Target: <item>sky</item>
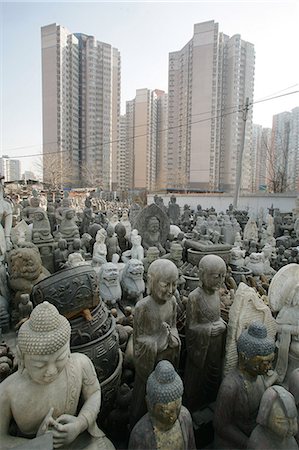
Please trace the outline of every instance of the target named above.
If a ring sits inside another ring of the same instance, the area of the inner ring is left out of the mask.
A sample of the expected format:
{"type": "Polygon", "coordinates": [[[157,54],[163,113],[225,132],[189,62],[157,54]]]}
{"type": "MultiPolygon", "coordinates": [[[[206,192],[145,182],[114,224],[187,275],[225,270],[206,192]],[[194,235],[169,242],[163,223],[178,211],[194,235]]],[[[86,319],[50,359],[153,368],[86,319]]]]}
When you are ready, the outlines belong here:
{"type": "Polygon", "coordinates": [[[192,38],[194,24],[214,19],[219,25],[219,30],[228,35],[240,34],[242,39],[254,43],[256,56],[254,102],[275,96],[281,97],[257,103],[253,107],[253,121],[265,127],[271,127],[273,115],[299,106],[299,93],[287,94],[299,90],[299,42],[298,35],[299,13],[299,0],[272,1],[239,1],[153,2],[72,2],[4,2],[0,0],[0,153],[21,160],[22,171],[27,170],[37,171],[42,150],[41,45],[41,27],[55,22],[65,27],[72,33],[80,32],[95,36],[97,40],[109,43],[121,51],[121,78],[122,114],[125,110],[125,102],[135,97],[136,89],[143,88],[168,90],[168,53],[179,50],[192,38]]]}

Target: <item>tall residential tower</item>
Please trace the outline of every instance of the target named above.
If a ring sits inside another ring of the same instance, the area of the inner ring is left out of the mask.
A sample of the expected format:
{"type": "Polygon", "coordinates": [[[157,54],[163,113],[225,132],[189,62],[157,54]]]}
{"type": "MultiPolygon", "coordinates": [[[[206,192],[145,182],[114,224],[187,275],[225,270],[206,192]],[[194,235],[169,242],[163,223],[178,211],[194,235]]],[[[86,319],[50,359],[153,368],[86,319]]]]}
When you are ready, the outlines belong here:
{"type": "MultiPolygon", "coordinates": [[[[229,191],[233,190],[236,184],[237,168],[243,141],[243,109],[247,96],[251,102],[253,98],[255,53],[253,45],[240,39],[240,35],[229,37],[219,31],[218,24],[213,21],[194,24],[194,34],[191,40],[180,50],[169,54],[168,151],[168,187],[216,190],[221,189],[229,191]]],[[[252,121],[252,113],[249,109],[244,137],[245,145],[243,160],[243,188],[250,189],[250,145],[252,121]]]]}
{"type": "Polygon", "coordinates": [[[117,182],[117,172],[116,165],[119,141],[120,99],[120,52],[109,44],[97,41],[94,37],[79,33],[74,34],[58,24],[52,24],[41,28],[42,46],[42,81],[43,103],[43,147],[44,181],[50,180],[51,171],[55,170],[60,173],[61,185],[77,186],[91,184],[110,190],[117,182]]]}

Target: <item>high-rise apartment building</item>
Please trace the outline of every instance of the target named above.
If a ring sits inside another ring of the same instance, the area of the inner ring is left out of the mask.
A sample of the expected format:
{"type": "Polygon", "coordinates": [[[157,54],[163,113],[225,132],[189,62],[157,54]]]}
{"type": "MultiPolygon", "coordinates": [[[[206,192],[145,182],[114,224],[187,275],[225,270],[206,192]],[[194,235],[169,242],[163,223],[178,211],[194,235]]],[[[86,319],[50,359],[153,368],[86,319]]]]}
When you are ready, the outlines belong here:
{"type": "Polygon", "coordinates": [[[62,26],[56,24],[52,24],[41,28],[42,46],[43,137],[44,182],[49,180],[51,171],[55,170],[61,172],[61,185],[79,186],[83,184],[97,185],[105,189],[111,189],[117,181],[116,163],[117,159],[119,136],[120,94],[120,52],[109,44],[97,41],[94,37],[79,33],[72,33],[62,26]]]}
{"type": "MultiPolygon", "coordinates": [[[[255,56],[253,45],[241,39],[240,34],[230,37],[220,32],[214,20],[194,25],[194,34],[191,40],[180,50],[169,54],[168,147],[168,187],[216,190],[221,189],[230,191],[235,189],[237,172],[243,142],[244,118],[243,108],[248,97],[251,102],[253,97],[255,56]]],[[[249,168],[251,139],[252,113],[249,108],[246,122],[242,171],[242,187],[250,190],[250,177],[249,168]]]]}
{"type": "Polygon", "coordinates": [[[167,152],[167,96],[163,90],[136,89],[136,98],[126,103],[126,115],[127,131],[126,135],[127,143],[127,157],[131,167],[128,170],[131,180],[129,184],[135,189],[140,190],[156,190],[165,180],[165,175],[164,171],[166,166],[167,152]]]}
{"type": "Polygon", "coordinates": [[[291,110],[291,112],[283,112],[273,116],[272,131],[271,154],[271,163],[270,172],[271,188],[274,192],[287,191],[296,191],[299,187],[299,107],[298,107],[291,110]]]}
{"type": "Polygon", "coordinates": [[[251,175],[251,180],[252,192],[259,191],[268,190],[268,182],[270,167],[271,143],[271,138],[272,130],[269,128],[264,128],[260,125],[254,124],[253,123],[252,132],[251,168],[252,166],[251,175]]]}
{"type": "Polygon", "coordinates": [[[21,179],[21,169],[20,160],[16,159],[13,159],[6,155],[3,155],[3,157],[0,157],[0,176],[4,176],[4,181],[16,181],[21,179]]]}

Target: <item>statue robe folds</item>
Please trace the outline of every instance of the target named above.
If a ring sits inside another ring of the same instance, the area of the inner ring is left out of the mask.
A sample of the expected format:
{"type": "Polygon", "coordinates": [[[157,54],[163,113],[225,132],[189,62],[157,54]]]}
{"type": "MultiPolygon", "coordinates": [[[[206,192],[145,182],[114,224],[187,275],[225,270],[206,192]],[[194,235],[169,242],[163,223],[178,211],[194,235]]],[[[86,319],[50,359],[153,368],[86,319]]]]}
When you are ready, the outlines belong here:
{"type": "Polygon", "coordinates": [[[215,294],[215,303],[211,298],[207,299],[205,294],[201,287],[197,287],[189,296],[186,314],[186,337],[187,359],[184,378],[185,394],[189,411],[193,411],[205,406],[216,399],[217,393],[221,379],[221,373],[222,359],[225,340],[225,333],[218,334],[217,336],[212,336],[212,331],[213,325],[220,321],[224,322],[220,315],[220,303],[215,294]]]}
{"type": "Polygon", "coordinates": [[[180,351],[180,340],[176,326],[176,301],[173,296],[168,302],[168,311],[171,310],[171,314],[163,317],[163,311],[161,314],[161,307],[150,295],[137,302],[135,309],[134,316],[133,340],[134,342],[134,360],[136,372],[132,402],[132,418],[131,423],[134,425],[146,412],[145,396],[146,382],[149,375],[154,369],[157,362],[165,359],[169,361],[176,367],[178,366],[180,351]],[[167,324],[169,333],[167,342],[165,345],[165,336],[163,339],[163,322],[167,324]]]}

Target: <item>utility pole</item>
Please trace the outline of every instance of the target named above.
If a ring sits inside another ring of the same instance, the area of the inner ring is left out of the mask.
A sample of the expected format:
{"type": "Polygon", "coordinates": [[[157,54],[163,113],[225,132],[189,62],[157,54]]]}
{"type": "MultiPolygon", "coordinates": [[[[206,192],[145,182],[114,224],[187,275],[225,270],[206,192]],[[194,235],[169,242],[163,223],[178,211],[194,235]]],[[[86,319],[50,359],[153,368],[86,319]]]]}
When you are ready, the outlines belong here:
{"type": "Polygon", "coordinates": [[[246,123],[248,115],[249,105],[249,99],[247,96],[246,99],[245,105],[243,109],[243,128],[242,139],[239,157],[237,162],[236,179],[235,193],[234,196],[233,205],[234,209],[237,209],[240,191],[241,186],[242,170],[243,157],[244,151],[246,131],[246,123]]]}

